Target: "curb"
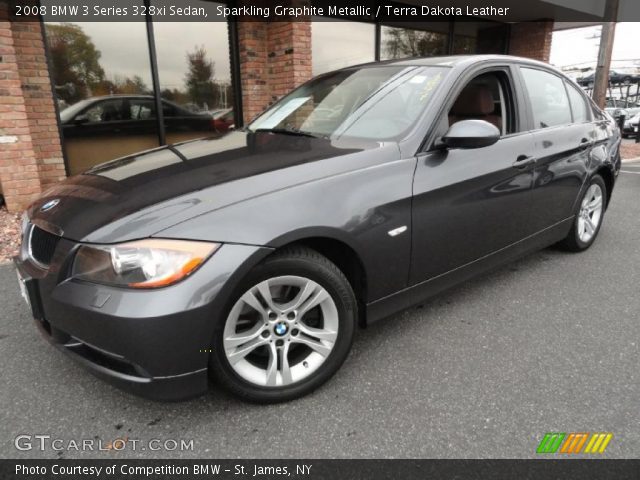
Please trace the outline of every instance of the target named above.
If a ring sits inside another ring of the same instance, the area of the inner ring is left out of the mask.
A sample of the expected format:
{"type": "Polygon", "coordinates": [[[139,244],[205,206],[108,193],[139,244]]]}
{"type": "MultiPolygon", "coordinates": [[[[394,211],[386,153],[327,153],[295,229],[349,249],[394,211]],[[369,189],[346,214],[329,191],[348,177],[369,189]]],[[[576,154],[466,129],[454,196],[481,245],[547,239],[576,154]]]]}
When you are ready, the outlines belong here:
{"type": "Polygon", "coordinates": [[[629,163],[636,162],[640,161],[640,156],[636,157],[635,157],[627,159],[621,159],[622,163],[629,163]]]}

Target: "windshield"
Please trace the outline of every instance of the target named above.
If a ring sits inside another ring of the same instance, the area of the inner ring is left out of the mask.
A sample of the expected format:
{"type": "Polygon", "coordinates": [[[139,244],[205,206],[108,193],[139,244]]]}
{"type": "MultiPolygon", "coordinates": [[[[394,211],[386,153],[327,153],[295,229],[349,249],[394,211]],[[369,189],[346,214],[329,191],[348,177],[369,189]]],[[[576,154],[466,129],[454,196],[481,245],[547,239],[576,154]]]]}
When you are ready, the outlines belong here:
{"type": "Polygon", "coordinates": [[[305,84],[282,99],[248,126],[250,131],[265,130],[296,133],[321,137],[338,136],[348,136],[377,139],[395,139],[408,130],[429,102],[448,69],[444,67],[427,67],[380,65],[380,66],[346,69],[323,75],[305,84]]]}
{"type": "Polygon", "coordinates": [[[74,104],[69,106],[60,112],[60,119],[62,123],[65,123],[72,119],[75,115],[94,101],[91,99],[86,99],[78,102],[74,104]]]}

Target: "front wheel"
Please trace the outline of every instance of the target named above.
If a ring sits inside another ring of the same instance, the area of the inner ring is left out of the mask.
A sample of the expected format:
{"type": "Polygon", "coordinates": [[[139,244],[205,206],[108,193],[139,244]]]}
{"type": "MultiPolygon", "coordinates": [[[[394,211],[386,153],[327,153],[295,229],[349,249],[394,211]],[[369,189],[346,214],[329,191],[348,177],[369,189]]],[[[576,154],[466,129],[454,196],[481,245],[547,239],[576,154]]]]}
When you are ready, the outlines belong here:
{"type": "Polygon", "coordinates": [[[585,250],[591,246],[599,232],[602,222],[604,214],[606,201],[606,186],[603,180],[598,174],[591,178],[589,185],[586,189],[580,202],[579,209],[570,232],[560,245],[571,251],[581,251],[585,250]]]}
{"type": "Polygon", "coordinates": [[[216,379],[231,391],[245,400],[263,403],[271,403],[289,400],[306,394],[327,381],[340,367],[349,353],[355,329],[357,314],[356,300],[352,288],[343,273],[325,257],[312,250],[304,248],[291,248],[270,256],[252,271],[234,297],[223,324],[218,326],[213,342],[213,351],[210,357],[210,369],[216,379]]]}

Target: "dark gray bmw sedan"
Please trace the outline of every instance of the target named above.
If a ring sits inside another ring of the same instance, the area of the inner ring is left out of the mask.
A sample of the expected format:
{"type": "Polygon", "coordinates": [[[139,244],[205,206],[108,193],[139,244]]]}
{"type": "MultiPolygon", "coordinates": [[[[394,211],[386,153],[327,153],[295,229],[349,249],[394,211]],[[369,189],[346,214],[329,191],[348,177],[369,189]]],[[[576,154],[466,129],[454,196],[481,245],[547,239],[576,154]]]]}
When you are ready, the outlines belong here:
{"type": "Polygon", "coordinates": [[[49,189],[24,215],[22,253],[15,259],[22,291],[44,336],[98,375],[134,392],[158,399],[181,399],[205,392],[210,378],[247,400],[267,403],[292,399],[317,388],[337,371],[347,356],[357,327],[379,320],[482,272],[529,252],[557,243],[572,251],[586,250],[597,238],[620,166],[620,134],[612,119],[593,104],[575,83],[544,63],[507,56],[459,56],[366,64],[321,75],[288,94],[244,129],[215,139],[202,139],[155,149],[100,165],[49,189]]]}

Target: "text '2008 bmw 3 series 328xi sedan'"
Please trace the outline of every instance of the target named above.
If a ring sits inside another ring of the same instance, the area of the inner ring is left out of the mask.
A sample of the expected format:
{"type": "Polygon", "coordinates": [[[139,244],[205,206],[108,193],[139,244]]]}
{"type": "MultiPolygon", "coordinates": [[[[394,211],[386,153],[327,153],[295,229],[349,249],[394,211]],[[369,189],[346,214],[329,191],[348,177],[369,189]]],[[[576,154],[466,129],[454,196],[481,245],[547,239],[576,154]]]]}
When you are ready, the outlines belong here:
{"type": "Polygon", "coordinates": [[[338,370],[349,352],[357,327],[379,320],[495,266],[557,242],[570,251],[586,250],[598,236],[620,166],[620,135],[612,119],[593,104],[573,82],[546,64],[508,56],[462,56],[372,63],[323,74],[285,96],[246,127],[214,139],[202,139],[151,150],[102,164],[52,187],[24,213],[22,253],[15,259],[22,290],[45,337],[100,376],[139,394],[158,399],[182,399],[205,392],[211,379],[245,399],[260,402],[287,401],[317,388],[338,370]]]}

